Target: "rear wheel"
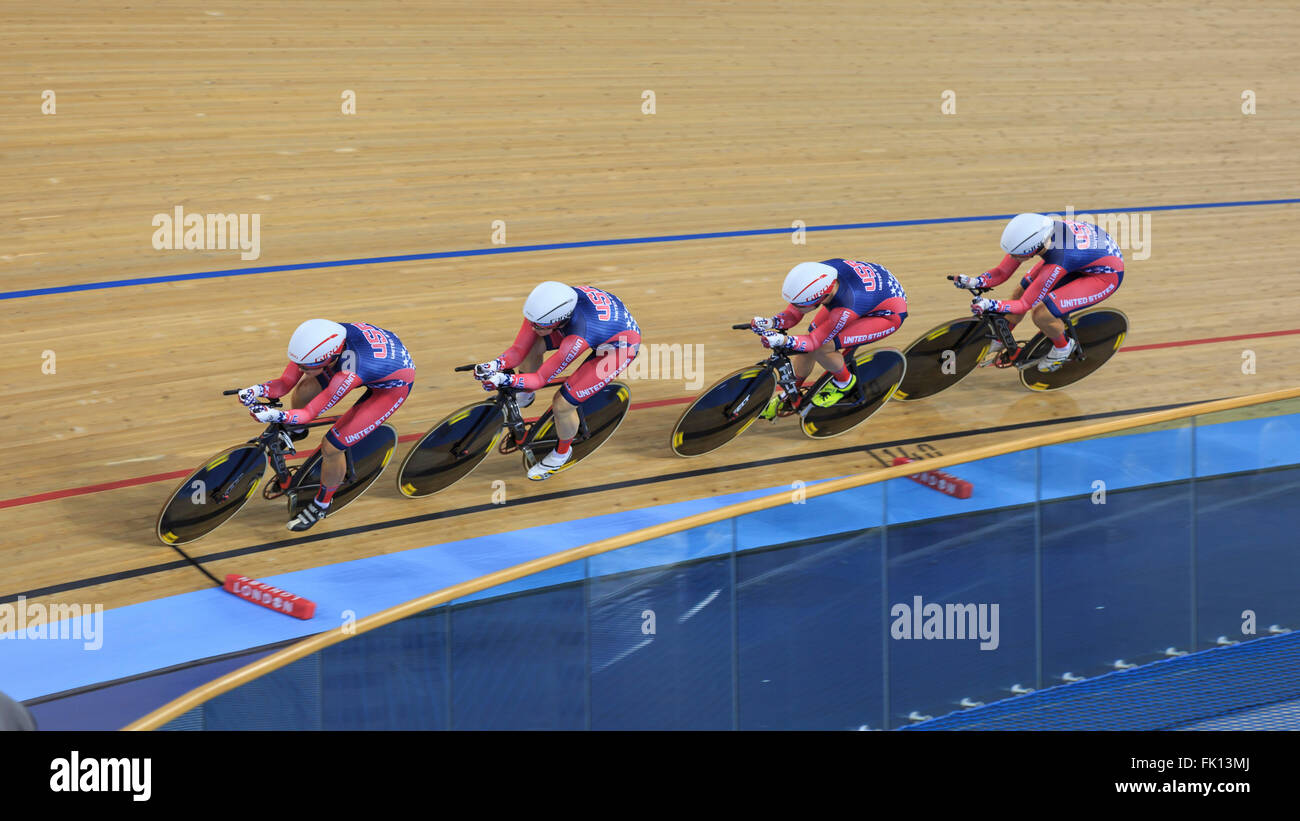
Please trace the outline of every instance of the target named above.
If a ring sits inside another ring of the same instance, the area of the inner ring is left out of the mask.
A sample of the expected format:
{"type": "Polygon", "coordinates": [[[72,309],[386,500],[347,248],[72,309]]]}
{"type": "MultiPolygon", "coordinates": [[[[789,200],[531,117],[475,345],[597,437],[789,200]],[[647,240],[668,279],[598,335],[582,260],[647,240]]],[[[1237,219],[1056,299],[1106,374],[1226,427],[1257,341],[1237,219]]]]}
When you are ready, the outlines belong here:
{"type": "Polygon", "coordinates": [[[736,438],[755,422],[770,400],[776,388],[776,376],[772,369],[757,365],[739,370],[725,377],[696,398],[683,413],[675,425],[670,442],[673,452],[680,456],[691,457],[702,455],[718,448],[736,438]]]}
{"type": "Polygon", "coordinates": [[[993,338],[986,333],[981,333],[977,327],[982,321],[974,318],[961,318],[938,326],[922,336],[904,350],[906,361],[906,374],[894,397],[899,400],[909,401],[927,398],[955,385],[973,371],[988,352],[993,338]]]}
{"type": "MultiPolygon", "coordinates": [[[[611,382],[581,405],[579,410],[586,426],[586,435],[574,439],[572,446],[572,455],[568,461],[558,472],[566,470],[596,450],[614,434],[627,414],[629,407],[630,390],[626,384],[619,382],[611,382]]],[[[553,449],[558,442],[552,411],[548,409],[529,430],[521,449],[525,472],[553,449]]]]}
{"type": "Polygon", "coordinates": [[[165,544],[178,545],[193,541],[209,533],[234,516],[253,495],[265,471],[267,460],[262,449],[256,445],[243,444],[219,453],[187,478],[176,489],[160,513],[156,528],[157,537],[165,544]]]}
{"type": "MultiPolygon", "coordinates": [[[[397,443],[396,429],[385,423],[349,448],[352,479],[346,481],[336,490],[328,512],[333,515],[363,494],[380,476],[391,459],[397,443]]],[[[295,516],[312,501],[320,487],[321,453],[318,449],[295,474],[287,493],[289,514],[291,518],[295,516]]]]}
{"type": "Polygon", "coordinates": [[[414,498],[432,494],[448,487],[470,473],[492,451],[505,427],[505,410],[494,399],[476,403],[460,408],[435,425],[409,452],[403,462],[397,478],[399,491],[405,496],[414,498]]]}
{"type": "Polygon", "coordinates": [[[907,360],[901,352],[892,348],[880,348],[873,350],[856,352],[853,357],[853,370],[856,376],[856,383],[839,401],[827,408],[813,405],[810,398],[833,376],[829,373],[823,374],[808,392],[806,403],[801,412],[801,427],[809,438],[824,439],[844,434],[861,424],[882,407],[895,394],[907,371],[907,360]]]}
{"type": "Polygon", "coordinates": [[[1080,344],[1083,355],[1082,359],[1073,354],[1057,371],[1046,372],[1038,370],[1037,361],[1047,355],[1053,343],[1044,335],[1039,333],[1029,341],[1021,355],[1029,364],[1018,371],[1022,384],[1028,389],[1041,392],[1061,389],[1081,380],[1101,367],[1121,348],[1128,329],[1128,319],[1121,311],[1105,308],[1093,308],[1071,317],[1075,335],[1080,344]]]}

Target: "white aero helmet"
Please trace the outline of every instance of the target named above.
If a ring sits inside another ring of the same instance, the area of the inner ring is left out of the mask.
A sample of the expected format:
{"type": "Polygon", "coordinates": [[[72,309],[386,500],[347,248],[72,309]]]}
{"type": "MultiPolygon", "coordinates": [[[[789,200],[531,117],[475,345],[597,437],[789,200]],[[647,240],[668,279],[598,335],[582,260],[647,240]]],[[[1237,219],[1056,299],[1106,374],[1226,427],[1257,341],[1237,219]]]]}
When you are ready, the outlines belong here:
{"type": "Polygon", "coordinates": [[[322,366],[341,352],[346,342],[346,330],[341,324],[323,319],[311,319],[302,323],[294,332],[288,345],[288,360],[304,368],[312,368],[322,366]]]}
{"type": "Polygon", "coordinates": [[[808,306],[824,298],[837,281],[838,272],[833,266],[819,262],[803,262],[792,268],[785,279],[782,290],[782,296],[788,303],[800,307],[808,306]]]}
{"type": "Polygon", "coordinates": [[[576,307],[578,299],[575,289],[562,283],[551,281],[545,281],[536,286],[527,298],[523,310],[524,317],[535,326],[544,327],[554,327],[568,320],[576,307]]]}
{"type": "Polygon", "coordinates": [[[1053,222],[1049,217],[1034,213],[1024,213],[1016,216],[1008,223],[1002,234],[1001,247],[1007,254],[1024,256],[1035,253],[1041,249],[1053,232],[1053,222]]]}

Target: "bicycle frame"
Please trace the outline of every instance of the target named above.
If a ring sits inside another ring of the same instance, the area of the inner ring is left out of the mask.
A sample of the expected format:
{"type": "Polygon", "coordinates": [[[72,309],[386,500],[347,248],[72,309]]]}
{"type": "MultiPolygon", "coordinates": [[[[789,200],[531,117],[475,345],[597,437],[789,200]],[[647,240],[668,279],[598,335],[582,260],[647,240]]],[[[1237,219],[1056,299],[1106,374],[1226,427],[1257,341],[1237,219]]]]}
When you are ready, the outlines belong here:
{"type": "MultiPolygon", "coordinates": [[[[508,454],[521,449],[534,457],[534,450],[558,445],[558,437],[527,441],[528,435],[532,427],[523,417],[516,399],[519,389],[500,386],[497,390],[496,407],[504,413],[505,418],[503,422],[492,422],[504,426],[509,434],[500,441],[498,449],[501,454],[508,454]]],[[[470,429],[455,445],[454,449],[459,451],[466,441],[472,441],[482,433],[482,425],[470,429]]],[[[585,438],[590,435],[582,408],[578,405],[579,422],[578,437],[585,438]]],[[[457,372],[473,370],[474,365],[465,365],[454,368],[457,372]]],[[[547,383],[544,387],[550,387],[563,384],[563,379],[547,383]]],[[[513,370],[507,370],[503,373],[513,373],[513,370]]]]}
{"type": "MultiPolygon", "coordinates": [[[[1003,368],[1013,366],[1023,370],[1031,365],[1036,364],[1037,360],[1021,362],[1017,361],[1028,342],[1016,342],[1005,315],[1000,313],[983,313],[980,322],[972,326],[968,332],[958,339],[955,347],[963,347],[973,335],[987,333],[1002,344],[1003,348],[994,363],[995,367],[1003,368]]],[[[1083,347],[1077,337],[1072,319],[1068,315],[1063,318],[1066,337],[1075,343],[1074,355],[1082,362],[1085,358],[1083,347]]],[[[977,287],[966,289],[977,297],[993,289],[977,287]]]]}
{"type": "MultiPolygon", "coordinates": [[[[784,351],[773,351],[767,359],[755,364],[765,372],[775,371],[778,384],[783,391],[786,398],[783,403],[783,410],[778,412],[778,416],[788,416],[794,414],[802,403],[803,397],[797,386],[797,379],[788,353],[784,351]],[[794,397],[793,402],[788,397],[794,397]]],[[[752,390],[746,390],[726,409],[726,415],[734,418],[753,396],[752,390]]],[[[732,325],[732,330],[750,330],[750,326],[745,324],[732,325]]]]}
{"type": "MultiPolygon", "coordinates": [[[[271,423],[262,434],[247,442],[261,448],[266,455],[274,475],[274,481],[264,484],[262,493],[264,499],[272,500],[284,495],[288,490],[297,471],[287,465],[286,457],[296,455],[295,440],[289,426],[279,423],[271,423]]],[[[303,428],[305,437],[305,429],[333,424],[340,417],[330,417],[292,426],[294,429],[303,428]]],[[[355,473],[350,450],[345,450],[346,468],[344,482],[354,479],[355,473]]]]}

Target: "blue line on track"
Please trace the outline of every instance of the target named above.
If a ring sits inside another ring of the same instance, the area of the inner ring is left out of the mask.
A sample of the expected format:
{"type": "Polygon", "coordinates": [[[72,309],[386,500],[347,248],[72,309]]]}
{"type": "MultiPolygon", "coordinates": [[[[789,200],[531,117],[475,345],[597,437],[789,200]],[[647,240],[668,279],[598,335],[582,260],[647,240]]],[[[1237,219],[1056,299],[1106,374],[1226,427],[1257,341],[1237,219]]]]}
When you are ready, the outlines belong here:
{"type": "MultiPolygon", "coordinates": [[[[0,300],[181,281],[337,267],[555,250],[781,234],[788,234],[793,228],[774,228],[597,240],[477,249],[340,260],[200,272],[0,292],[0,300]]],[[[868,222],[805,227],[806,232],[853,230],[991,221],[1008,219],[1015,214],[995,214],[978,216],[868,222]]],[[[1227,208],[1300,203],[1300,198],[1218,202],[1103,209],[1075,209],[1076,214],[1101,214],[1227,208]]]]}

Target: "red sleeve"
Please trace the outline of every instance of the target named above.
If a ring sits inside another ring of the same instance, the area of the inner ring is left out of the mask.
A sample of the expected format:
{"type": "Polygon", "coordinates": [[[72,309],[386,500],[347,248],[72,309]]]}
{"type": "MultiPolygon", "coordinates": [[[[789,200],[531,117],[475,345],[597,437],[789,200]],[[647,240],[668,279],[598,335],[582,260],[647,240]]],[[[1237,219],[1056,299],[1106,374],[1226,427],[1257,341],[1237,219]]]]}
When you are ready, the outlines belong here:
{"type": "Polygon", "coordinates": [[[543,387],[556,378],[582,353],[590,347],[584,339],[575,335],[568,335],[562,340],[558,348],[542,365],[538,373],[516,374],[511,379],[511,386],[528,391],[534,391],[543,387]]]}
{"type": "Polygon", "coordinates": [[[274,399],[288,394],[300,382],[303,372],[296,364],[289,362],[280,378],[271,380],[263,384],[267,391],[267,397],[274,399]]]}
{"type": "Polygon", "coordinates": [[[776,329],[781,330],[793,327],[801,321],[803,315],[794,305],[788,305],[782,312],[773,317],[776,329]]]}
{"type": "Polygon", "coordinates": [[[1006,281],[1019,267],[1023,261],[1015,258],[1010,255],[1006,255],[1000,263],[994,268],[984,273],[985,281],[985,287],[995,287],[1006,281]]]}
{"type": "Polygon", "coordinates": [[[327,386],[302,409],[288,410],[285,422],[289,424],[302,424],[313,420],[342,400],[348,392],[361,385],[361,380],[357,373],[341,370],[336,373],[327,386]]]}
{"type": "Polygon", "coordinates": [[[1037,305],[1066,272],[1063,266],[1041,262],[1030,271],[1031,283],[1019,299],[1007,301],[1008,311],[1015,314],[1022,314],[1026,313],[1037,305]]]}
{"type": "Polygon", "coordinates": [[[858,317],[856,313],[847,308],[841,307],[830,311],[825,321],[815,323],[816,327],[807,335],[790,336],[791,344],[789,349],[798,352],[809,352],[821,347],[825,341],[841,331],[849,322],[858,317]]]}
{"type": "Polygon", "coordinates": [[[535,341],[538,337],[526,319],[522,324],[514,342],[499,358],[502,362],[502,369],[510,369],[516,367],[527,355],[535,341]]]}

